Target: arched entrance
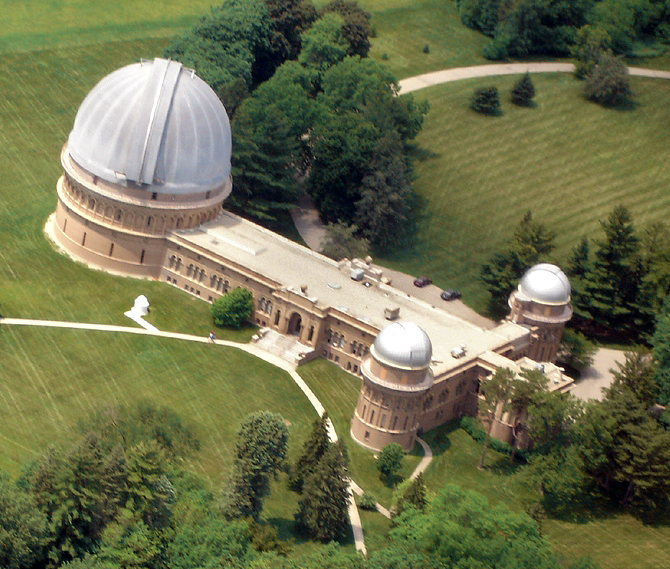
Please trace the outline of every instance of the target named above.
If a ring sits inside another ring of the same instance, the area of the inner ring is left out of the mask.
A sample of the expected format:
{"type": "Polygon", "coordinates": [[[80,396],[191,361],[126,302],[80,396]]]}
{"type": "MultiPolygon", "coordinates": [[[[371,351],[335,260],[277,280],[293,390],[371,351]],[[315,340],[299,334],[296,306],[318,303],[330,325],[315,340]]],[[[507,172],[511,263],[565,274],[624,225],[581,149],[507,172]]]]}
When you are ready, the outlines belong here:
{"type": "Polygon", "coordinates": [[[294,335],[299,336],[301,331],[302,326],[301,321],[301,316],[295,311],[291,316],[289,321],[288,328],[288,335],[294,335]]]}

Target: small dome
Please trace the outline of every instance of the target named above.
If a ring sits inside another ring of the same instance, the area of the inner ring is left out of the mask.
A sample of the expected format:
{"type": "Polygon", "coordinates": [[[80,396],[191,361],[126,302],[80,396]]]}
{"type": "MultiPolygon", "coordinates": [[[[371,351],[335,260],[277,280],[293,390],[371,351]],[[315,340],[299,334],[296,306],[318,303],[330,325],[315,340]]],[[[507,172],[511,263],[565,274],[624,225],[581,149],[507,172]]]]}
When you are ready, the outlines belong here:
{"type": "Polygon", "coordinates": [[[383,329],[377,336],[371,349],[372,356],[380,362],[397,368],[414,369],[426,368],[430,363],[432,355],[432,347],[430,339],[424,330],[414,323],[410,322],[395,322],[383,329]]]}
{"type": "Polygon", "coordinates": [[[80,106],[68,142],[68,149],[71,156],[81,167],[93,175],[114,184],[140,186],[152,193],[185,194],[206,192],[222,186],[228,178],[231,165],[231,133],[227,114],[216,94],[204,81],[175,61],[156,59],[123,67],[102,79],[90,92],[80,106]]]}
{"type": "Polygon", "coordinates": [[[564,304],[570,301],[571,287],[567,277],[560,268],[552,264],[543,263],[534,266],[527,271],[522,278],[519,285],[519,291],[528,298],[539,303],[554,305],[560,304],[564,304]]]}

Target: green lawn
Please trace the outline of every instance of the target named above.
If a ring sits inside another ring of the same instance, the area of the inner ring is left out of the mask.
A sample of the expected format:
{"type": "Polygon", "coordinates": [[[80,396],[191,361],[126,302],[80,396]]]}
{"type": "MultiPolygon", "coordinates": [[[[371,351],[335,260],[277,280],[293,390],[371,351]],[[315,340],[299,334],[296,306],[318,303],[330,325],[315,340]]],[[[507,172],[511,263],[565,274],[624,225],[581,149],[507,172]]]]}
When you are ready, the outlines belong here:
{"type": "Polygon", "coordinates": [[[106,405],[130,405],[143,400],[173,409],[186,423],[193,426],[202,444],[202,450],[193,457],[190,467],[216,488],[230,459],[234,437],[240,421],[249,413],[263,409],[279,413],[290,423],[291,457],[299,453],[306,432],[316,415],[310,404],[287,374],[275,367],[236,349],[190,342],[117,333],[7,326],[0,328],[0,359],[3,363],[2,382],[0,389],[0,469],[17,475],[21,463],[44,450],[50,444],[69,443],[78,422],[106,405]]]}
{"type": "Polygon", "coordinates": [[[102,0],[0,0],[0,51],[18,51],[96,43],[103,41],[138,39],[153,37],[169,38],[193,23],[197,17],[207,12],[210,6],[217,3],[210,0],[190,0],[186,2],[179,0],[117,0],[113,2],[102,0]]]}
{"type": "MultiPolygon", "coordinates": [[[[371,494],[385,507],[390,507],[394,488],[380,481],[374,454],[354,442],[350,435],[350,423],[359,393],[361,380],[328,361],[320,359],[298,368],[298,372],[319,399],[328,413],[339,436],[345,443],[350,457],[350,475],[367,492],[371,494]]],[[[417,443],[413,452],[405,456],[403,466],[398,476],[406,478],[414,471],[424,453],[417,443]]]]}
{"type": "Polygon", "coordinates": [[[438,286],[462,289],[466,302],[481,311],[485,308],[487,295],[477,279],[481,265],[511,237],[512,231],[527,209],[557,233],[555,259],[560,264],[584,235],[599,237],[599,222],[618,204],[628,205],[639,228],[646,222],[665,220],[670,209],[670,132],[667,111],[670,106],[670,84],[659,80],[632,78],[636,107],[627,111],[602,108],[581,98],[581,84],[569,74],[533,75],[537,93],[535,109],[512,106],[508,94],[516,76],[461,81],[416,92],[415,97],[429,101],[431,107],[417,140],[416,189],[425,205],[415,246],[383,260],[407,273],[431,275],[438,286]],[[491,84],[499,88],[504,114],[500,117],[479,116],[468,108],[469,97],[476,87],[491,84]]]}

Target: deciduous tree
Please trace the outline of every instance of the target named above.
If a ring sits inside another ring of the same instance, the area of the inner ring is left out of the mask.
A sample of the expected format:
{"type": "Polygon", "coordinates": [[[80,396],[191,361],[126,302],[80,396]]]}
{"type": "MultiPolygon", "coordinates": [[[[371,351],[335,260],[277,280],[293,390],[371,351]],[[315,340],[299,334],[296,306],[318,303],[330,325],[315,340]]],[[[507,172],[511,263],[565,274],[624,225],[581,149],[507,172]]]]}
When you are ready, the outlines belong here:
{"type": "Polygon", "coordinates": [[[486,424],[486,436],[478,466],[480,470],[484,468],[484,464],[487,450],[491,434],[497,417],[508,409],[510,405],[510,398],[515,377],[514,373],[511,369],[500,367],[491,378],[483,381],[480,388],[479,411],[480,415],[486,424]]]}
{"type": "Polygon", "coordinates": [[[387,481],[391,481],[402,465],[405,454],[401,446],[396,443],[391,443],[384,446],[377,457],[376,464],[377,469],[380,473],[381,477],[387,481]]]}

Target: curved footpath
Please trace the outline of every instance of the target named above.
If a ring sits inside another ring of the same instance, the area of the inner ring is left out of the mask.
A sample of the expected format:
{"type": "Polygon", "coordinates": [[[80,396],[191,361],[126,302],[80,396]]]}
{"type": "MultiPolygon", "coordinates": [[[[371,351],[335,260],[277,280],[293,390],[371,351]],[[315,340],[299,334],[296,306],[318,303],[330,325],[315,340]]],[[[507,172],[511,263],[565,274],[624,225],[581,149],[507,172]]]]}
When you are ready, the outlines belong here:
{"type": "MultiPolygon", "coordinates": [[[[154,328],[148,329],[123,326],[71,322],[10,318],[0,318],[0,325],[30,326],[75,329],[95,331],[116,332],[154,336],[203,343],[212,343],[242,350],[283,370],[291,377],[307,398],[319,416],[323,415],[325,409],[315,395],[295,370],[296,366],[251,344],[246,344],[223,340],[216,340],[212,342],[209,338],[194,335],[161,331],[154,328]]],[[[353,532],[356,550],[365,555],[366,551],[363,532],[359,514],[353,495],[354,492],[360,495],[364,492],[353,480],[349,479],[349,490],[352,497],[349,503],[349,517],[353,532]]],[[[424,450],[425,455],[411,476],[413,479],[428,466],[432,457],[432,453],[424,440],[418,439],[424,450]]],[[[330,438],[334,443],[339,439],[332,423],[329,418],[328,425],[328,433],[330,438]]],[[[390,518],[390,513],[378,504],[379,511],[390,518]]]]}
{"type": "MultiPolygon", "coordinates": [[[[491,64],[447,69],[407,78],[399,81],[400,94],[404,94],[440,84],[466,79],[527,73],[550,73],[554,72],[565,73],[574,73],[576,67],[571,63],[530,63],[523,63],[491,64]]],[[[641,68],[629,67],[629,74],[635,76],[670,80],[670,71],[657,70],[641,68]]]]}

